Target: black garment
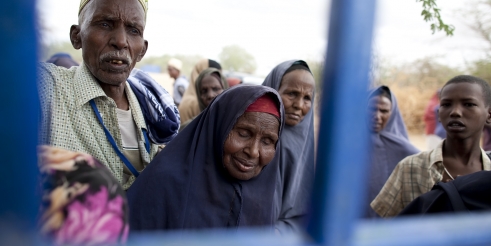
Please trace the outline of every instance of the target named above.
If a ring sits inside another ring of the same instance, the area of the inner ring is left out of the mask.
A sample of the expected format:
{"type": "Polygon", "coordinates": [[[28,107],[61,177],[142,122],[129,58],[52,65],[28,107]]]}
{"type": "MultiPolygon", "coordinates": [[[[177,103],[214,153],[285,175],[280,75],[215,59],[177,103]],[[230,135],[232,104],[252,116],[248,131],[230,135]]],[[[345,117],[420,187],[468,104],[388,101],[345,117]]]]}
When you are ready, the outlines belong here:
{"type": "Polygon", "coordinates": [[[449,212],[465,212],[479,210],[491,210],[491,171],[482,171],[471,174],[458,177],[454,180],[446,183],[440,182],[433,187],[431,191],[420,196],[408,205],[398,216],[449,212]]]}
{"type": "MultiPolygon", "coordinates": [[[[210,105],[199,115],[174,139],[167,145],[139,176],[127,193],[130,209],[130,229],[135,230],[186,229],[255,226],[273,226],[275,221],[274,214],[274,193],[278,168],[278,150],[275,157],[262,171],[258,176],[247,181],[241,181],[230,177],[223,166],[223,149],[225,140],[238,119],[250,104],[266,93],[272,94],[278,103],[281,115],[280,134],[283,127],[284,112],[280,97],[274,89],[262,86],[239,85],[225,91],[214,99],[210,105]]],[[[278,140],[276,150],[280,148],[278,140]]]]}
{"type": "Polygon", "coordinates": [[[222,69],[221,65],[217,62],[213,60],[209,59],[208,60],[208,64],[210,68],[215,68],[219,70],[223,70],[222,69]]]}

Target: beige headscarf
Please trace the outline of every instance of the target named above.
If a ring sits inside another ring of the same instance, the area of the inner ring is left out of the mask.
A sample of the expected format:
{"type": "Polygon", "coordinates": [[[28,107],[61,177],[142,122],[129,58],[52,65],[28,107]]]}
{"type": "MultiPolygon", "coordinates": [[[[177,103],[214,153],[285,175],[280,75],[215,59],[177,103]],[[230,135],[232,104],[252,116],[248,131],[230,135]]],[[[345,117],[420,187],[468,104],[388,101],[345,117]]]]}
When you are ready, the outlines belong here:
{"type": "Polygon", "coordinates": [[[195,86],[195,82],[199,75],[204,70],[209,67],[209,59],[203,59],[196,64],[193,69],[191,73],[189,84],[184,94],[178,109],[180,114],[181,121],[182,123],[192,119],[200,113],[200,109],[197,97],[195,86]]]}
{"type": "MultiPolygon", "coordinates": [[[[148,0],[138,0],[141,4],[144,10],[145,14],[145,19],[147,14],[148,8],[148,0]]],[[[81,0],[80,6],[79,9],[79,13],[78,13],[80,16],[80,13],[82,10],[90,0],[81,0]]]]}

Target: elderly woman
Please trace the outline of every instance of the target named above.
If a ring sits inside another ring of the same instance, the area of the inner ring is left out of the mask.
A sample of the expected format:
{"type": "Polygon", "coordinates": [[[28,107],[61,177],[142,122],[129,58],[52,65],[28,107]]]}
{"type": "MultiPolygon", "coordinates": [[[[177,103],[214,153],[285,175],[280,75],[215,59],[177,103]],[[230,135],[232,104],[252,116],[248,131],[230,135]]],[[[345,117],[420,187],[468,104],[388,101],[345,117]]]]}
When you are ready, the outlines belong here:
{"type": "Polygon", "coordinates": [[[281,144],[279,151],[279,176],[277,181],[275,209],[277,219],[275,229],[282,234],[292,231],[303,231],[303,221],[307,213],[309,201],[313,185],[314,175],[314,129],[313,110],[314,90],[315,84],[313,76],[306,62],[299,60],[290,60],[282,63],[275,67],[266,78],[262,85],[270,87],[278,91],[284,104],[285,110],[285,126],[283,134],[280,140],[281,144]]]}
{"type": "MultiPolygon", "coordinates": [[[[229,88],[228,84],[225,78],[219,70],[215,68],[207,68],[201,72],[195,82],[196,95],[200,111],[201,112],[209,105],[214,98],[225,90],[229,88]]],[[[181,124],[181,131],[195,118],[194,116],[193,118],[181,124]]]]}
{"type": "Polygon", "coordinates": [[[142,173],[128,192],[130,211],[130,225],[132,230],[196,229],[205,228],[233,228],[251,226],[273,226],[275,219],[273,211],[273,200],[278,167],[276,155],[282,128],[284,115],[280,97],[274,90],[261,86],[236,86],[221,94],[165,148],[142,173]]]}
{"type": "Polygon", "coordinates": [[[370,208],[370,203],[378,194],[389,177],[395,167],[400,161],[406,157],[421,152],[409,142],[407,131],[400,112],[398,108],[396,99],[387,86],[380,86],[371,92],[369,98],[369,126],[371,134],[372,150],[372,160],[370,168],[370,172],[365,217],[371,218],[380,217],[370,208]]]}

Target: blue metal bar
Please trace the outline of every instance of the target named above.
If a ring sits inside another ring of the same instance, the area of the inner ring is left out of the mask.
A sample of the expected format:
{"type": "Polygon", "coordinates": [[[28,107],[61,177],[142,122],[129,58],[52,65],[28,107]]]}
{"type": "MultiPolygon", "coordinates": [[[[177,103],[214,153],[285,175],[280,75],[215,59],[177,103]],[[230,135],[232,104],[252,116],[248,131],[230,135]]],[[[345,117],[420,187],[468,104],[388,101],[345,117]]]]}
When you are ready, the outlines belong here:
{"type": "MultiPolygon", "coordinates": [[[[374,7],[374,0],[332,0],[330,29],[324,82],[318,157],[316,188],[313,205],[314,209],[309,231],[315,242],[308,244],[301,235],[290,235],[280,238],[269,234],[259,228],[238,232],[211,230],[195,232],[173,232],[149,234],[134,234],[127,245],[157,245],[168,244],[193,245],[374,245],[491,245],[491,213],[408,218],[385,221],[357,221],[363,192],[364,176],[367,164],[367,129],[365,125],[366,93],[368,78],[374,7]]],[[[2,142],[0,153],[3,175],[0,179],[0,245],[39,245],[43,243],[37,240],[34,232],[39,204],[36,150],[39,109],[36,82],[37,38],[35,28],[35,0],[18,0],[14,1],[0,1],[0,72],[2,79],[0,94],[0,138],[2,142]]]]}
{"type": "Polygon", "coordinates": [[[363,221],[358,224],[356,232],[354,236],[354,245],[359,246],[410,246],[414,245],[423,246],[435,246],[464,245],[468,246],[475,245],[491,245],[491,235],[490,231],[491,225],[491,212],[484,213],[463,214],[445,214],[421,217],[419,216],[398,218],[393,220],[363,221]]]}
{"type": "Polygon", "coordinates": [[[356,221],[359,217],[364,191],[363,189],[368,162],[368,128],[366,124],[366,101],[369,82],[369,73],[375,5],[375,0],[333,0],[331,6],[330,25],[322,91],[321,114],[317,155],[316,180],[313,201],[313,215],[309,227],[309,232],[316,242],[325,245],[349,245],[356,221]]]}
{"type": "MultiPolygon", "coordinates": [[[[36,224],[37,211],[39,210],[39,194],[36,150],[39,113],[39,102],[36,83],[37,43],[35,5],[35,0],[18,0],[14,1],[0,1],[0,72],[1,76],[0,101],[0,139],[1,143],[0,154],[2,176],[0,180],[0,236],[2,243],[9,244],[5,237],[6,230],[28,233],[32,233],[36,224]]],[[[12,238],[15,235],[6,235],[12,238]]]]}

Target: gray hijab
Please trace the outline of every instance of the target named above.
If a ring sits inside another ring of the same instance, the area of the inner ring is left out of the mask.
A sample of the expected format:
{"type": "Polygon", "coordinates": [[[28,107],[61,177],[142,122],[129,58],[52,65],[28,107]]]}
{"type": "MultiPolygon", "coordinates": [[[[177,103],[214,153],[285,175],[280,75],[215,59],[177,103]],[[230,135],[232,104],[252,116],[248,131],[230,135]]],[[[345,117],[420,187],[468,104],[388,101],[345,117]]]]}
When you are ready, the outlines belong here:
{"type": "Polygon", "coordinates": [[[405,125],[395,97],[388,87],[384,86],[380,86],[370,92],[369,99],[380,94],[380,90],[385,90],[389,92],[392,107],[391,108],[391,114],[385,127],[378,133],[370,133],[372,146],[371,155],[371,162],[368,181],[368,198],[365,204],[365,218],[377,218],[379,217],[375,211],[370,207],[370,203],[374,200],[388,179],[394,169],[399,162],[406,157],[421,152],[410,143],[405,125]]]}
{"type": "MultiPolygon", "coordinates": [[[[304,221],[306,217],[313,186],[315,165],[314,152],[314,121],[313,112],[314,108],[313,106],[301,122],[295,126],[289,126],[285,124],[282,135],[280,139],[281,147],[279,151],[280,162],[278,176],[275,193],[275,213],[278,217],[275,227],[282,235],[291,231],[296,232],[304,231],[304,221]]],[[[286,71],[293,65],[302,65],[308,68],[307,63],[301,60],[292,60],[281,63],[272,70],[266,78],[262,85],[273,88],[278,91],[280,87],[282,79],[286,71]]],[[[311,100],[314,101],[314,96],[311,100]]]]}

